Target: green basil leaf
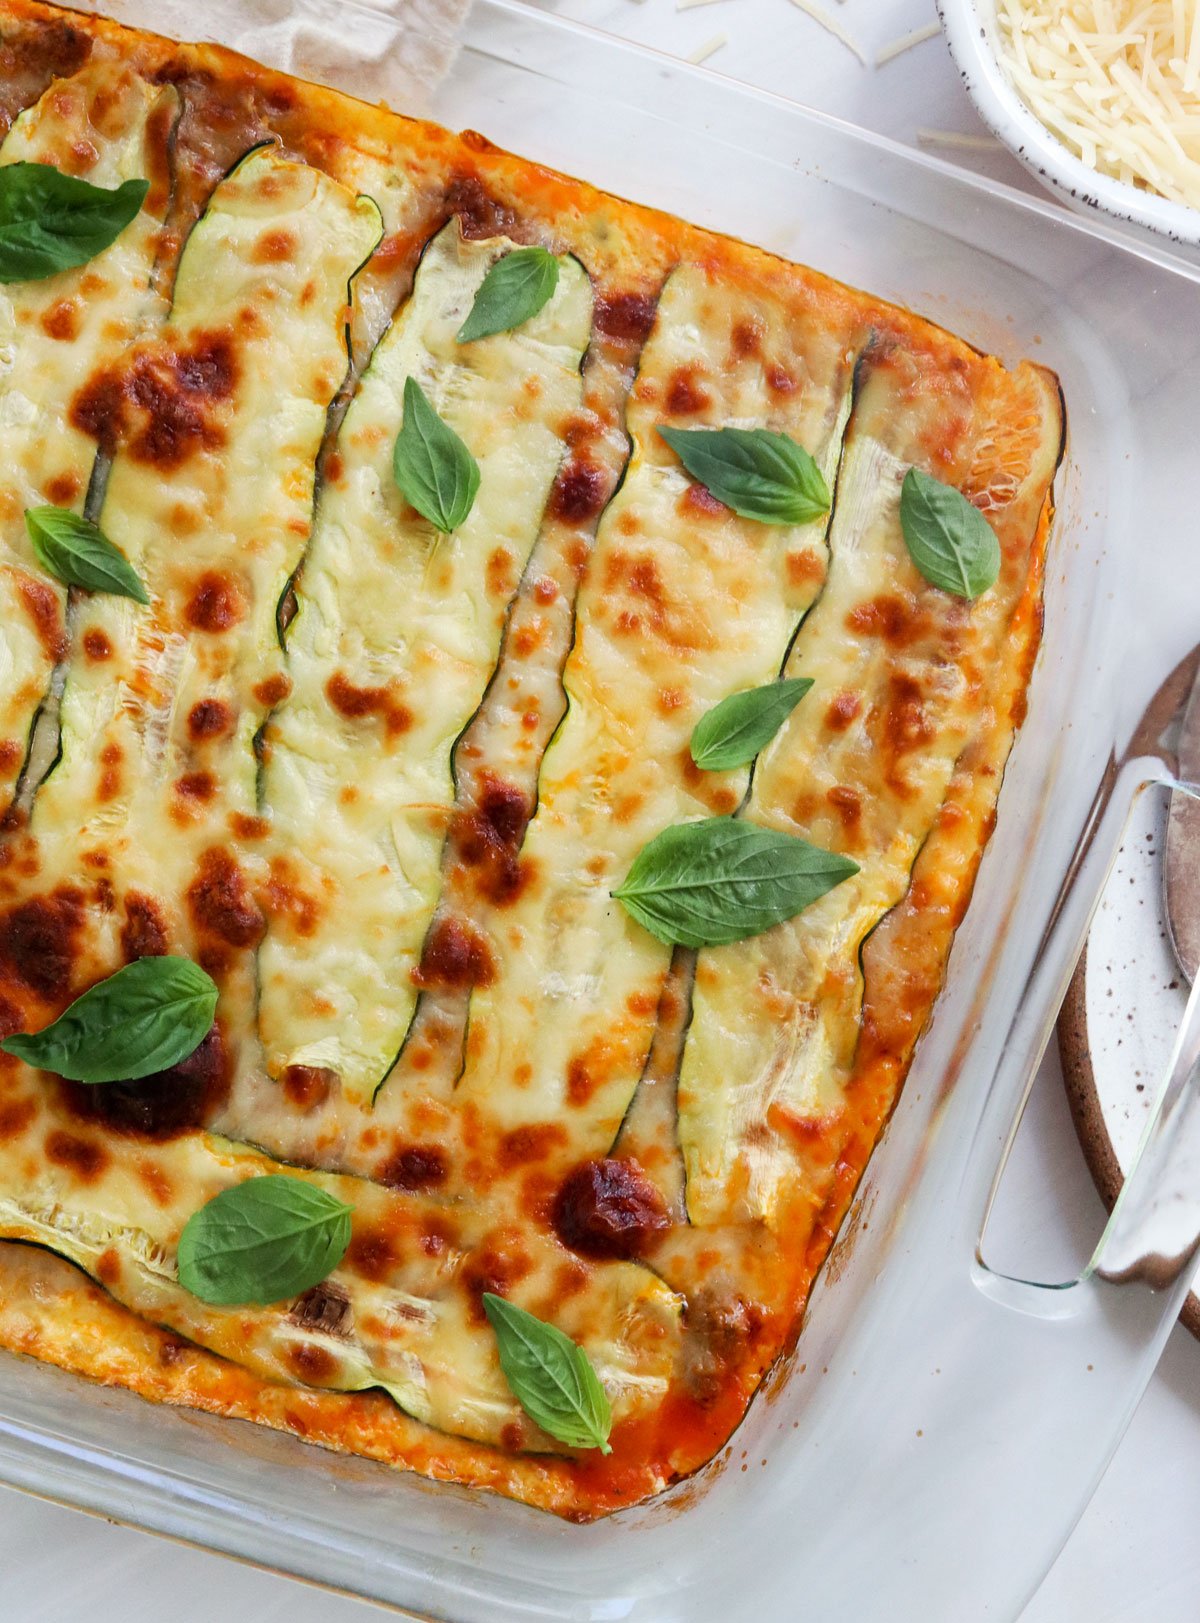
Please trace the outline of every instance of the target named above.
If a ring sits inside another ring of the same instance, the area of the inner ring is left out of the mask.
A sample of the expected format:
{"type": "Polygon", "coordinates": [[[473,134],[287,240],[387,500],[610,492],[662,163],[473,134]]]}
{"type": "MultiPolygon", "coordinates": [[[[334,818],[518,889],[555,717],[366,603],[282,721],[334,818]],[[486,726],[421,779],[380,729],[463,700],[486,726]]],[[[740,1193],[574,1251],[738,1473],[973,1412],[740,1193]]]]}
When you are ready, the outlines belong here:
{"type": "Polygon", "coordinates": [[[957,490],[915,468],[910,468],[901,487],[900,517],[904,540],[915,565],[927,581],[942,590],[966,599],[978,598],[994,584],[1000,572],[1001,554],[997,536],[978,509],[957,490]]]}
{"type": "Polygon", "coordinates": [[[608,1440],[612,1424],[611,1406],[592,1364],[583,1349],[562,1331],[494,1293],[483,1293],[483,1306],[497,1338],[501,1367],[509,1387],[529,1417],[545,1432],[572,1447],[598,1448],[605,1454],[612,1452],[608,1440]]]}
{"type": "Polygon", "coordinates": [[[0,283],[35,280],[84,264],[108,247],[139,213],[150,184],[144,179],[129,179],[114,190],[101,188],[42,163],[21,162],[0,166],[0,283]]]}
{"type": "Polygon", "coordinates": [[[170,1067],[191,1055],[213,1026],[219,989],[204,970],[187,958],[165,956],[140,958],[89,989],[41,1032],[9,1036],[0,1047],[31,1065],[81,1083],[96,1084],[137,1080],[170,1067]]]}
{"type": "Polygon", "coordinates": [[[534,246],[513,250],[495,263],[486,274],[476,295],[472,308],[457,334],[457,342],[465,343],[518,327],[538,313],[554,294],[559,279],[559,265],[555,256],[542,247],[534,246]]]}
{"type": "Polygon", "coordinates": [[[350,1243],[352,1209],[316,1185],[286,1174],[267,1174],[248,1179],[219,1193],[189,1218],[181,1234],[177,1252],[179,1279],[185,1290],[207,1303],[229,1306],[272,1303],[301,1294],[324,1280],[341,1261],[350,1243]]]}
{"type": "Polygon", "coordinates": [[[698,768],[708,771],[733,769],[749,763],[771,740],[812,684],[810,677],[775,681],[767,685],[733,694],[719,703],[698,722],[691,735],[690,748],[693,761],[698,768]]]}
{"type": "Polygon", "coordinates": [[[403,423],[394,446],[393,467],[396,484],[409,503],[442,533],[450,533],[468,517],[480,484],[479,466],[460,437],[438,416],[415,378],[409,377],[405,382],[403,423]]]}
{"type": "Polygon", "coordinates": [[[147,605],[150,599],[141,579],[120,551],[95,524],[69,510],[53,506],[25,509],[25,523],[37,559],[47,571],[65,584],[132,599],[147,605]]]}
{"type": "Polygon", "coordinates": [[[731,943],[756,935],[795,915],[859,869],[853,861],[792,836],[729,816],[669,826],[641,849],[622,887],[613,893],[629,914],[662,942],[694,948],[731,943]]]}
{"type": "Polygon", "coordinates": [[[657,432],[676,453],[688,473],[740,516],[764,523],[782,525],[813,521],[828,511],[832,502],[827,484],[812,456],[788,435],[763,429],[678,429],[660,425],[657,432]]]}

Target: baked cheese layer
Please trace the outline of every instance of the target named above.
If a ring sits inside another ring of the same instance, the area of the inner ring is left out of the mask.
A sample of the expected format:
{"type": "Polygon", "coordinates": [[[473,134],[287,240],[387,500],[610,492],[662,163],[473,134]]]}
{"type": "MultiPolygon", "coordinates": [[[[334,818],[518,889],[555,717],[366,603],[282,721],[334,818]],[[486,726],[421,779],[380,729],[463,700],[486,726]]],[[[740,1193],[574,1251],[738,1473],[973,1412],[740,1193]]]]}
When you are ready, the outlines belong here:
{"type": "Polygon", "coordinates": [[[36,795],[31,825],[63,875],[77,868],[89,846],[102,843],[120,906],[92,916],[105,953],[117,956],[116,935],[139,931],[150,914],[158,942],[170,935],[214,960],[256,941],[263,919],[243,893],[238,860],[228,844],[235,818],[251,835],[257,811],[257,732],[285,685],[277,608],[308,541],[317,456],[330,404],[346,371],[346,309],[348,284],[379,239],[378,214],[372,202],[266,146],[253,152],[217,187],[180,260],[169,318],[153,337],[75,395],[74,418],[92,425],[114,454],[98,522],[138,571],[152,599],[147,608],[130,599],[93,593],[73,617],[71,652],[61,710],[61,758],[36,795]]]}
{"type": "MultiPolygon", "coordinates": [[[[936,477],[964,484],[988,431],[988,401],[939,388],[910,356],[894,354],[868,360],[848,433],[838,482],[828,581],[792,647],[787,674],[814,678],[813,702],[799,706],[760,757],[745,814],[750,820],[854,857],[860,871],[793,919],[749,941],[701,952],[678,1086],[679,1135],[687,1173],[687,1210],[692,1223],[709,1224],[746,1216],[776,1222],[781,1188],[793,1174],[788,1134],[801,1139],[841,1112],[858,1042],[863,991],[859,952],[870,932],[905,895],[916,856],[938,819],[956,763],[970,740],[987,671],[999,659],[1024,587],[1024,571],[1006,567],[998,584],[974,604],[927,585],[908,555],[900,524],[900,490],[909,467],[925,464],[931,442],[941,450],[936,477]]],[[[1038,445],[1022,480],[993,511],[1029,523],[1056,462],[1057,445],[1038,445]]],[[[1056,405],[1038,373],[1024,377],[1037,413],[1052,415],[1056,405]]]]}
{"type": "Polygon", "coordinates": [[[33,718],[49,692],[53,669],[66,650],[66,591],[35,562],[24,521],[25,509],[49,504],[81,512],[96,456],[96,442],[72,420],[70,405],[79,379],[115,360],[158,307],[150,282],[170,192],[167,147],[179,105],[174,89],[152,85],[119,63],[97,63],[55,84],[18,117],[0,147],[0,164],[45,163],[109,190],[132,178],[151,182],[142,210],[111,246],[85,265],[35,281],[0,284],[0,805],[7,809],[26,757],[33,718]]]}
{"type": "MultiPolygon", "coordinates": [[[[192,1296],[178,1284],[174,1250],[190,1210],[248,1176],[293,1171],[246,1148],[200,1132],[158,1145],[149,1164],[142,1147],[119,1142],[108,1147],[44,1095],[29,1096],[46,1136],[48,1160],[33,1178],[16,1156],[0,1163],[0,1233],[50,1247],[76,1264],[131,1310],[266,1378],[336,1391],[381,1390],[422,1423],[493,1446],[553,1449],[556,1443],[527,1422],[497,1368],[469,1270],[451,1266],[455,1255],[471,1255],[482,1269],[504,1249],[507,1235],[485,1215],[344,1178],[306,1174],[307,1179],[354,1208],[354,1237],[344,1263],[306,1298],[267,1307],[214,1308],[192,1296]]],[[[681,1299],[644,1267],[615,1262],[597,1270],[589,1290],[561,1304],[557,1247],[543,1241],[525,1257],[524,1290],[587,1347],[621,1420],[632,1418],[664,1397],[677,1354],[681,1299]]]]}
{"type": "Polygon", "coordinates": [[[216,1024],[189,1058],[149,1079],[77,1087],[0,1054],[0,1240],[0,1344],[86,1374],[586,1519],[640,1501],[724,1450],[764,1375],[796,1334],[809,1292],[929,1018],[987,835],[1040,634],[1041,578],[1063,414],[1054,377],[1025,364],[1011,370],[909,312],[460,136],[279,76],[211,46],[182,46],[28,0],[0,0],[0,110],[15,119],[0,160],[36,156],[110,185],[138,173],[152,181],[143,214],[82,272],[0,289],[0,793],[18,803],[0,827],[0,1027],[35,1032],[120,964],[169,951],[200,961],[219,986],[216,1024]],[[715,814],[745,818],[853,857],[860,872],[787,923],[735,946],[670,953],[612,898],[642,847],[666,827],[715,814]],[[325,1189],[353,1207],[350,1250],[322,1286],[266,1307],[212,1308],[181,1289],[175,1255],[184,1225],[212,1196],[244,1178],[283,1172],[325,1189]],[[833,493],[830,514],[790,528],[741,519],[683,471],[660,426],[784,431],[814,455],[833,493]],[[564,1446],[537,1428],[504,1379],[483,1294],[501,1294],[578,1341],[614,1407],[611,1454],[564,1446]],[[985,514],[1002,547],[1000,581],[974,603],[942,595],[917,575],[897,525],[898,485],[913,465],[956,487],[985,514]],[[436,534],[401,498],[391,464],[410,375],[479,461],[475,508],[451,535],[436,534]],[[35,563],[21,514],[35,500],[80,510],[86,508],[142,575],[151,604],[64,589],[35,563]],[[753,767],[705,774],[690,759],[692,728],[721,699],[785,674],[813,684],[753,767]],[[550,250],[560,270],[551,302],[491,337],[460,346],[455,336],[490,266],[528,244],[550,250]]]}
{"type": "Polygon", "coordinates": [[[760,305],[687,265],[673,272],[662,293],[625,418],[633,449],[624,483],[604,515],[576,607],[576,638],[564,673],[567,713],[542,762],[537,811],[522,845],[522,888],[493,939],[497,972],[472,996],[465,1068],[454,1098],[457,1110],[501,1135],[529,1122],[562,1122],[566,1130],[556,1156],[564,1164],[609,1150],[646,1062],[670,954],[611,898],[640,848],[665,826],[738,807],[747,787],[748,771],[701,774],[689,759],[689,736],[703,712],[731,694],[776,678],[796,627],[820,586],[825,566],[825,518],[799,526],[768,526],[737,517],[690,480],[656,430],[659,423],[766,428],[789,433],[813,455],[832,485],[850,395],[856,335],[824,326],[773,324],[760,305]]]}
{"type": "Polygon", "coordinates": [[[418,991],[412,978],[441,887],[441,855],[455,794],[452,758],[456,742],[478,707],[496,664],[507,611],[540,528],[547,498],[583,397],[581,364],[591,328],[591,286],[579,261],[563,255],[555,294],[539,313],[518,329],[462,345],[455,340],[488,270],[517,245],[505,239],[465,240],[455,219],[424,249],[412,295],[380,344],[348,409],[329,462],[286,644],[290,695],[270,719],[260,802],[282,851],[276,875],[280,899],[261,950],[259,1028],[271,1075],[299,1066],[330,1072],[344,1096],[369,1101],[383,1082],[406,1037],[418,991]],[[471,513],[451,535],[444,535],[409,507],[393,480],[392,457],[406,381],[411,376],[476,459],[482,479],[471,513]]]}

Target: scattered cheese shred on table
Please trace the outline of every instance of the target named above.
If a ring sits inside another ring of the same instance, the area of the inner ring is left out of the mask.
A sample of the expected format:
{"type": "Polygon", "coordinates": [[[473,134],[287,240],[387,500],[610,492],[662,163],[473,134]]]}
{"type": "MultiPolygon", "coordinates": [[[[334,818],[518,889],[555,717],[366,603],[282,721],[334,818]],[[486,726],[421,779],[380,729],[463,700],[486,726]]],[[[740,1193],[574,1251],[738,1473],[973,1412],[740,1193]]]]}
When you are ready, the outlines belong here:
{"type": "Polygon", "coordinates": [[[993,136],[935,128],[922,127],[917,129],[915,133],[919,145],[924,146],[985,152],[998,149],[1001,143],[993,136]]]}
{"type": "Polygon", "coordinates": [[[1200,7],[1195,0],[997,0],[997,16],[1006,69],[1016,90],[1036,117],[1085,163],[1104,174],[1193,207],[1200,207],[1200,7]]]}
{"type": "Polygon", "coordinates": [[[815,0],[792,0],[792,4],[805,13],[837,39],[858,58],[863,65],[867,66],[867,59],[862,49],[840,22],[815,0]]]}
{"type": "Polygon", "coordinates": [[[693,65],[700,65],[728,43],[728,34],[720,33],[713,36],[689,55],[686,60],[693,65]]]}
{"type": "Polygon", "coordinates": [[[921,44],[941,34],[941,25],[937,21],[922,27],[911,31],[883,47],[876,55],[875,63],[877,67],[881,67],[895,58],[921,44]]]}

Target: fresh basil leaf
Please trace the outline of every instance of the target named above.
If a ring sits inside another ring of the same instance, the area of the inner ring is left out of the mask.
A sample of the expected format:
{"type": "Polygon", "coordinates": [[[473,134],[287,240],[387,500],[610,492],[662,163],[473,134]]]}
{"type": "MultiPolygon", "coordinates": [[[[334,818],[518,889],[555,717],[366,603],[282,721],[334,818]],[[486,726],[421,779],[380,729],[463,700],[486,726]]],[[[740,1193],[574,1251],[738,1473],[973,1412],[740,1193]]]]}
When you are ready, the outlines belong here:
{"type": "Polygon", "coordinates": [[[108,247],[138,214],[150,185],[145,179],[129,179],[114,190],[104,189],[45,164],[21,162],[0,166],[0,283],[36,280],[86,263],[108,247]]]}
{"type": "Polygon", "coordinates": [[[142,604],[148,604],[150,599],[141,579],[120,551],[95,524],[69,510],[53,506],[25,509],[25,523],[37,559],[47,571],[65,584],[93,591],[132,598],[142,604]]]}
{"type": "Polygon", "coordinates": [[[175,1065],[193,1053],[213,1025],[219,989],[204,970],[187,958],[168,956],[140,958],[89,989],[48,1026],[36,1034],[12,1035],[0,1043],[0,1048],[32,1065],[80,1083],[95,1084],[137,1080],[175,1065]]]}
{"type": "Polygon", "coordinates": [[[545,1432],[572,1447],[598,1448],[605,1454],[612,1452],[608,1439],[612,1424],[611,1406],[592,1364],[583,1349],[562,1331],[496,1294],[485,1292],[481,1301],[496,1335],[501,1367],[509,1387],[529,1417],[545,1432]]]}
{"type": "Polygon", "coordinates": [[[732,943],[760,933],[793,916],[859,870],[858,865],[846,857],[823,850],[799,838],[732,817],[717,817],[668,827],[648,843],[637,856],[622,887],[613,893],[631,916],[664,943],[695,948],[732,943]]]}
{"type": "Polygon", "coordinates": [[[317,1186],[287,1174],[266,1174],[249,1179],[220,1192],[189,1218],[181,1234],[177,1252],[179,1279],[185,1290],[207,1303],[229,1306],[272,1303],[299,1295],[323,1281],[341,1261],[350,1243],[352,1208],[317,1186]]]}
{"type": "Polygon", "coordinates": [[[906,546],[919,572],[934,586],[965,599],[975,599],[988,590],[998,578],[1001,561],[1000,545],[994,531],[980,512],[962,493],[915,468],[910,468],[902,485],[900,508],[901,526],[906,546]]]}
{"type": "Polygon", "coordinates": [[[438,416],[415,378],[409,377],[405,382],[403,423],[394,446],[393,469],[397,486],[411,505],[441,532],[450,533],[467,519],[480,484],[479,466],[460,437],[438,416]]]}
{"type": "Polygon", "coordinates": [[[719,703],[698,722],[691,735],[690,750],[694,764],[702,770],[711,771],[732,769],[749,763],[771,740],[812,684],[811,678],[797,678],[778,681],[731,695],[719,703]]]}
{"type": "Polygon", "coordinates": [[[465,343],[518,327],[538,313],[554,294],[559,279],[559,264],[555,256],[542,247],[534,246],[513,250],[495,263],[486,274],[476,295],[472,308],[457,334],[457,342],[465,343]]]}
{"type": "Polygon", "coordinates": [[[827,484],[812,456],[788,435],[764,429],[680,429],[659,425],[658,433],[676,453],[688,473],[740,516],[772,525],[798,524],[815,520],[828,511],[832,501],[827,484]]]}

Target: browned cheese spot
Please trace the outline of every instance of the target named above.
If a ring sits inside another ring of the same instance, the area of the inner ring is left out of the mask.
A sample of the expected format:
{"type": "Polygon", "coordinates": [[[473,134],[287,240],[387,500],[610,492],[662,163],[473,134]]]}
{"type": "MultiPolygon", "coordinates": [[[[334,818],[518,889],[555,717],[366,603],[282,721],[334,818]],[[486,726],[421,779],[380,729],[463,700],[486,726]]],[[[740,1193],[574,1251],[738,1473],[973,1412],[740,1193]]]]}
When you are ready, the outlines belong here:
{"type": "Polygon", "coordinates": [[[599,293],[595,301],[594,320],[596,328],[609,338],[632,344],[644,344],[653,326],[656,312],[656,300],[643,294],[630,292],[620,293],[599,293]]]}
{"type": "Polygon", "coordinates": [[[230,705],[220,700],[210,698],[198,701],[189,712],[187,720],[188,733],[193,742],[202,742],[227,737],[233,733],[237,719],[230,705]]]}
{"type": "Polygon", "coordinates": [[[176,469],[197,453],[217,450],[226,438],[215,408],[232,397],[238,380],[238,364],[233,344],[227,333],[198,333],[187,347],[175,349],[165,342],[148,346],[87,382],[72,402],[71,419],[75,426],[95,439],[110,455],[122,445],[134,459],[165,469],[176,469]]]}
{"type": "Polygon", "coordinates": [[[463,236],[470,239],[482,239],[501,235],[512,236],[516,233],[519,223],[514,211],[491,196],[483,182],[477,175],[469,172],[460,172],[450,180],[445,193],[445,206],[449,214],[459,216],[463,236]]]}
{"type": "Polygon", "coordinates": [[[284,228],[276,228],[265,233],[256,244],[251,257],[254,263],[266,264],[287,262],[295,253],[299,243],[294,233],[284,228]]]}
{"type": "Polygon", "coordinates": [[[17,905],[0,917],[0,963],[20,981],[47,1001],[61,1001],[70,990],[78,936],[83,924],[85,898],[82,891],[72,886],[62,886],[49,895],[31,898],[17,905]]]}
{"type": "Polygon", "coordinates": [[[554,483],[549,502],[549,511],[552,516],[572,525],[582,524],[596,517],[605,504],[607,492],[607,477],[604,471],[586,458],[577,456],[572,458],[561,467],[554,483]]]}
{"type": "Polygon", "coordinates": [[[386,1186],[408,1192],[424,1191],[435,1188],[444,1183],[449,1174],[449,1165],[445,1152],[435,1145],[410,1145],[398,1148],[386,1159],[376,1174],[377,1180],[386,1186]]]}
{"type": "Polygon", "coordinates": [[[121,944],[127,963],[143,957],[162,956],[167,952],[167,923],[160,905],[154,898],[135,889],[127,892],[124,899],[125,920],[121,932],[121,944]]]}
{"type": "Polygon", "coordinates": [[[297,1064],[285,1066],[280,1075],[279,1081],[284,1095],[293,1106],[302,1113],[307,1113],[317,1108],[327,1100],[339,1081],[338,1073],[333,1069],[297,1064]]]}
{"type": "Polygon", "coordinates": [[[51,338],[58,341],[71,341],[79,336],[81,308],[79,301],[71,298],[62,298],[57,300],[43,312],[40,321],[43,331],[51,338]]]}
{"type": "Polygon", "coordinates": [[[666,398],[666,408],[672,415],[689,415],[698,413],[711,404],[711,396],[698,380],[698,369],[695,365],[677,368],[669,383],[666,398]]]}
{"type": "Polygon", "coordinates": [[[109,1161],[108,1153],[102,1145],[94,1140],[83,1138],[60,1129],[50,1132],[45,1140],[44,1151],[49,1162],[70,1172],[82,1183],[93,1183],[101,1176],[109,1161]]]}
{"type": "Polygon", "coordinates": [[[238,582],[230,572],[210,570],[204,572],[194,583],[184,610],[184,616],[187,622],[196,629],[211,633],[225,632],[239,622],[245,614],[245,600],[238,582]]]}
{"type": "Polygon", "coordinates": [[[853,691],[843,690],[836,695],[828,706],[825,717],[826,726],[833,732],[845,732],[861,712],[862,704],[861,696],[853,691]]]}
{"type": "Polygon", "coordinates": [[[82,641],[85,654],[89,660],[97,663],[106,661],[112,656],[112,646],[110,640],[104,631],[96,626],[85,630],[82,641]]]}
{"type": "Polygon", "coordinates": [[[46,657],[54,663],[65,657],[68,649],[68,642],[65,625],[58,595],[48,583],[23,574],[18,580],[18,588],[22,602],[29,616],[46,657]]]}
{"type": "Polygon", "coordinates": [[[497,904],[512,903],[520,893],[529,877],[528,866],[521,861],[519,851],[532,808],[525,791],[485,771],[480,774],[480,788],[475,808],[466,808],[456,816],[454,827],[455,844],[461,861],[472,872],[476,889],[487,899],[497,904]]]}
{"type": "Polygon", "coordinates": [[[495,975],[495,963],[486,938],[469,920],[448,914],[435,919],[426,937],[420,963],[411,976],[415,985],[422,988],[441,987],[455,989],[490,985],[495,975]]]}
{"type": "Polygon", "coordinates": [[[327,698],[335,710],[348,719],[357,720],[370,716],[382,719],[387,737],[399,736],[411,727],[413,719],[411,711],[396,697],[389,686],[356,686],[342,672],[335,672],[327,681],[325,690],[327,698]]]}
{"type": "Polygon", "coordinates": [[[196,876],[187,890],[188,906],[197,928],[231,946],[245,948],[256,945],[264,932],[264,917],[249,892],[244,876],[233,854],[222,847],[212,847],[201,856],[196,876]]]}

